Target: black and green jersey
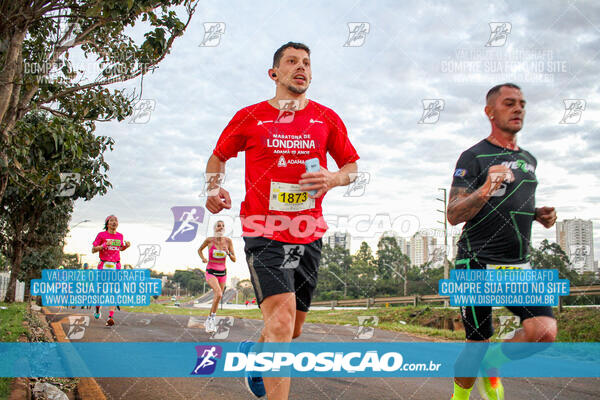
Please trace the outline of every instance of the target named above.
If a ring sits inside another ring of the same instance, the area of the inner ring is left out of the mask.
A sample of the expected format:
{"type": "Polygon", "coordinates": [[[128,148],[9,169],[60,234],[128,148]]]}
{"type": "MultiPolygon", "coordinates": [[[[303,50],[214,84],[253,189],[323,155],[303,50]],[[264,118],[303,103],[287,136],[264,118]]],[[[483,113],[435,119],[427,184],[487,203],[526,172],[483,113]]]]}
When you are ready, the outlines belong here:
{"type": "Polygon", "coordinates": [[[478,214],[465,224],[458,245],[457,259],[473,258],[483,263],[522,263],[528,261],[529,256],[528,251],[535,208],[535,193],[537,182],[535,171],[538,162],[530,153],[522,149],[515,151],[496,146],[487,140],[483,140],[462,153],[456,165],[452,185],[454,187],[466,187],[473,191],[484,184],[490,167],[496,165],[507,165],[512,171],[516,180],[510,183],[504,182],[483,207],[478,214]]]}

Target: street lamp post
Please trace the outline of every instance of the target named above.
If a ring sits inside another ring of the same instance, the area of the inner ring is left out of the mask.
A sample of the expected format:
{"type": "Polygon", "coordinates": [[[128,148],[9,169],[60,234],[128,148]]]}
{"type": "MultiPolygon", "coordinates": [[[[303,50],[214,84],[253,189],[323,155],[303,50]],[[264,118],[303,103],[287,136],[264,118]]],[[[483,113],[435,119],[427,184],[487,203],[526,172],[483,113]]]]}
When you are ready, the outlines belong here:
{"type": "Polygon", "coordinates": [[[324,270],[329,272],[344,285],[344,297],[348,296],[347,295],[347,285],[345,281],[344,281],[332,271],[328,269],[326,269],[324,270]]]}
{"type": "Polygon", "coordinates": [[[442,213],[443,217],[443,221],[437,221],[442,224],[443,224],[444,228],[444,253],[443,251],[444,257],[444,279],[449,279],[449,267],[447,253],[447,246],[448,248],[447,238],[447,192],[445,188],[439,188],[438,190],[443,191],[443,199],[436,198],[436,200],[441,201],[444,206],[443,210],[436,210],[441,213],[442,213]]]}
{"type": "MultiPolygon", "coordinates": [[[[437,189],[443,192],[443,199],[437,198],[437,200],[442,202],[444,206],[443,210],[436,210],[443,214],[444,238],[444,279],[449,279],[449,266],[447,254],[447,250],[448,246],[447,239],[448,235],[447,234],[447,190],[444,188],[439,188],[437,189]]],[[[444,306],[449,306],[449,303],[446,299],[444,302],[444,306]]],[[[441,220],[437,222],[442,223],[441,220]]]]}
{"type": "Polygon", "coordinates": [[[70,230],[74,228],[80,224],[87,222],[91,222],[90,221],[89,219],[84,219],[86,220],[83,220],[79,222],[71,227],[70,226],[70,230]]]}
{"type": "Polygon", "coordinates": [[[407,283],[406,270],[404,275],[397,271],[392,265],[386,263],[382,264],[392,270],[393,273],[398,276],[404,281],[403,290],[403,296],[406,296],[407,290],[407,283]]]}

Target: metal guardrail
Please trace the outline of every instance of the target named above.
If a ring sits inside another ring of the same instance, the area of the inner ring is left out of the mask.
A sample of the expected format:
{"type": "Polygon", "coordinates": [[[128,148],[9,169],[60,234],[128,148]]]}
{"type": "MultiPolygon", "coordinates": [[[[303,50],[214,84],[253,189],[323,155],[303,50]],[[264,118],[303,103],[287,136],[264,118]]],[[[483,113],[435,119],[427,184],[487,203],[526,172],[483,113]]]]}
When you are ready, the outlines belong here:
{"type": "MultiPolygon", "coordinates": [[[[336,307],[351,306],[365,306],[368,308],[376,304],[410,304],[415,306],[421,303],[442,303],[449,300],[449,296],[429,295],[416,295],[412,296],[386,297],[374,298],[349,299],[343,300],[320,301],[312,302],[311,305],[318,306],[331,306],[332,308],[336,307]]],[[[592,285],[590,286],[584,286],[570,287],[570,294],[563,297],[578,296],[582,296],[600,295],[600,285],[592,285]]]]}

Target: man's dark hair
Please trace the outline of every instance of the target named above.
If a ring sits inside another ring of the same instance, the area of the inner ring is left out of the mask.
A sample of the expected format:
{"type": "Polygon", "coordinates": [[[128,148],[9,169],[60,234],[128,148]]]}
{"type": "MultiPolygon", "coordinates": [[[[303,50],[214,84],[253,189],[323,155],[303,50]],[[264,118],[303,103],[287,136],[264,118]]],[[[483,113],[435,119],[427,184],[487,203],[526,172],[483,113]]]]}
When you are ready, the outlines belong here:
{"type": "Polygon", "coordinates": [[[504,83],[495,86],[491,88],[488,92],[486,96],[486,104],[490,104],[496,97],[499,93],[502,87],[507,87],[516,89],[521,90],[521,89],[518,85],[511,83],[504,83]]]}
{"type": "Polygon", "coordinates": [[[292,48],[306,51],[310,58],[310,51],[309,47],[302,43],[294,42],[288,42],[280,47],[274,54],[273,59],[273,67],[278,67],[281,59],[285,50],[288,48],[292,48]]]}

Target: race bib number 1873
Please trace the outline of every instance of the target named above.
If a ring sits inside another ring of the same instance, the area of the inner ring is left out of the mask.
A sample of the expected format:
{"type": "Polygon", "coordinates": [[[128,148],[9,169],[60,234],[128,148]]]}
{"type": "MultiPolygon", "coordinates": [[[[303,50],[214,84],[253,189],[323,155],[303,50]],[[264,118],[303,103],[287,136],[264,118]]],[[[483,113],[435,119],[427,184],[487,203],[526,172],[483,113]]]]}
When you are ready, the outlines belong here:
{"type": "Polygon", "coordinates": [[[295,212],[311,209],[315,207],[315,200],[310,198],[307,192],[301,190],[299,184],[293,184],[278,182],[271,182],[269,201],[269,209],[274,211],[295,212]]]}

